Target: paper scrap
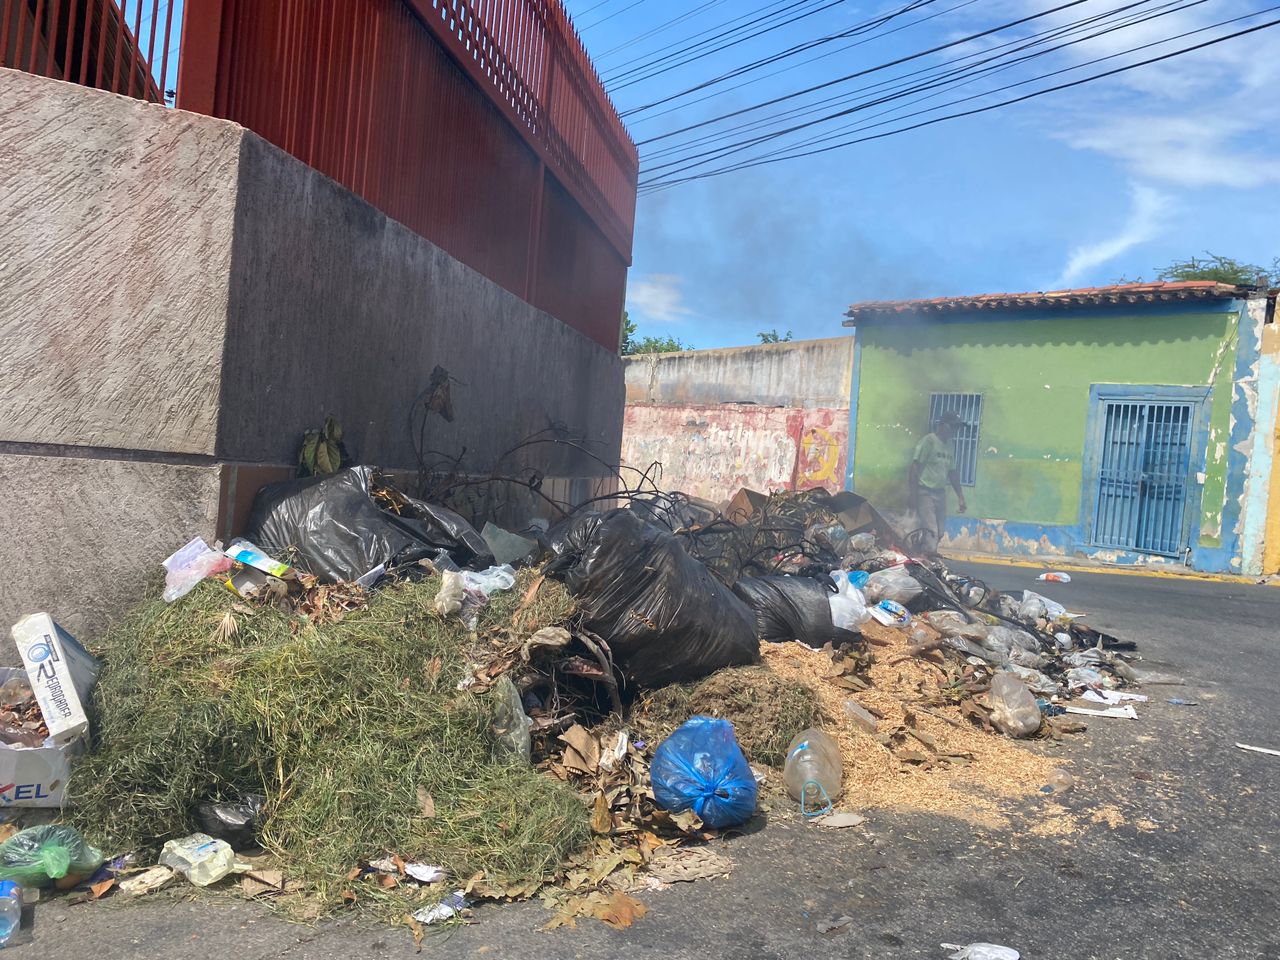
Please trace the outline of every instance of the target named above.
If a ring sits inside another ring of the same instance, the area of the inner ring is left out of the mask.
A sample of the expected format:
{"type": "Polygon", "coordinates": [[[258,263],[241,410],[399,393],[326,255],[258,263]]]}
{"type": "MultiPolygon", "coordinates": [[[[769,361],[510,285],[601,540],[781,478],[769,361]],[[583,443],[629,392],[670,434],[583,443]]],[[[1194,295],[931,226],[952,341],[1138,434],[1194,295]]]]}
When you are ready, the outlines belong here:
{"type": "Polygon", "coordinates": [[[1066,713],[1095,717],[1138,720],[1138,715],[1131,704],[1122,706],[1115,706],[1100,710],[1093,710],[1069,705],[1063,708],[1066,713]]]}

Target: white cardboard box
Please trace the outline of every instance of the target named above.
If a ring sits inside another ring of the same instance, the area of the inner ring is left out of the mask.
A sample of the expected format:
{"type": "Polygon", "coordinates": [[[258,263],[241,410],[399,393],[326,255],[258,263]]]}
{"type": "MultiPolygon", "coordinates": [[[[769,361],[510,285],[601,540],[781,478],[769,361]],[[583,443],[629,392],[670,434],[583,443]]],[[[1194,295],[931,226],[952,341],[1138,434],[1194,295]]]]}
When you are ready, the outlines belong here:
{"type": "MultiPolygon", "coordinates": [[[[49,744],[31,748],[15,746],[0,742],[0,807],[61,807],[72,758],[83,750],[84,738],[79,738],[66,745],[49,744]]],[[[0,668],[0,685],[12,678],[26,676],[23,668],[0,668]]]]}
{"type": "Polygon", "coordinates": [[[52,738],[57,744],[67,744],[88,732],[89,724],[83,705],[97,679],[100,663],[45,613],[36,613],[23,618],[14,625],[11,632],[52,738]]]}

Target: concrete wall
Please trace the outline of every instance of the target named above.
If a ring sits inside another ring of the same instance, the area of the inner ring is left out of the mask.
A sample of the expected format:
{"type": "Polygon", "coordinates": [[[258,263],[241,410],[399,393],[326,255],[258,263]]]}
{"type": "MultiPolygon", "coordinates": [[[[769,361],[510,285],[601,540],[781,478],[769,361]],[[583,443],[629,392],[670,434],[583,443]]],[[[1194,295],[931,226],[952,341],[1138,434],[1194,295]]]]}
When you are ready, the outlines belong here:
{"type": "MultiPolygon", "coordinates": [[[[887,511],[904,506],[906,471],[914,445],[927,428],[931,392],[979,393],[984,397],[975,486],[966,491],[970,516],[950,518],[947,543],[952,549],[1010,554],[1081,555],[1112,562],[1189,565],[1202,570],[1242,572],[1262,559],[1245,561],[1244,487],[1252,456],[1250,439],[1258,412],[1258,364],[1265,300],[1111,308],[1088,308],[1024,314],[958,314],[942,320],[907,315],[861,324],[853,488],[887,511]],[[1206,397],[1196,416],[1188,491],[1189,554],[1176,559],[1091,547],[1091,497],[1096,481],[1092,462],[1091,389],[1094,385],[1149,385],[1206,397]]],[[[1266,495],[1255,489],[1259,530],[1265,513],[1266,495]]]]}
{"type": "MultiPolygon", "coordinates": [[[[359,460],[412,471],[417,465],[408,427],[409,411],[437,363],[451,372],[456,421],[431,420],[425,445],[449,457],[465,452],[464,469],[485,475],[524,436],[555,424],[586,438],[603,460],[616,460],[620,443],[624,389],[620,358],[464,266],[319,174],[236,125],[9,70],[0,70],[0,345],[0,563],[8,584],[0,599],[0,626],[40,608],[91,637],[132,598],[165,556],[193,535],[227,535],[261,483],[288,475],[303,430],[334,414],[346,428],[348,444],[359,460]]],[[[540,469],[556,489],[591,488],[602,468],[568,448],[544,445],[523,452],[512,465],[540,469]]]]}
{"type": "Polygon", "coordinates": [[[853,337],[843,337],[719,349],[625,357],[627,403],[689,404],[746,403],[799,408],[848,407],[852,364],[853,337]]]}
{"type": "Polygon", "coordinates": [[[743,486],[762,491],[824,486],[837,491],[845,484],[853,338],[845,337],[738,348],[626,357],[627,404],[622,459],[632,480],[655,463],[661,464],[659,486],[716,501],[725,500],[743,486]]]}

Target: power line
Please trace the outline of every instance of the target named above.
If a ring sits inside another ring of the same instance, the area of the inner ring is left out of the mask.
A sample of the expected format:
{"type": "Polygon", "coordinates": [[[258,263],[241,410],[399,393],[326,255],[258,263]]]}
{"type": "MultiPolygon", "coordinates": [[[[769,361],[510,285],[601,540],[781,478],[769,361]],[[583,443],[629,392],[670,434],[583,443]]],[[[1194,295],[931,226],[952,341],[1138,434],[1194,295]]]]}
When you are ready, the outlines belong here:
{"type": "MultiPolygon", "coordinates": [[[[1020,96],[927,120],[886,131],[784,156],[744,161],[732,167],[709,171],[674,180],[651,182],[641,186],[646,192],[766,164],[815,155],[874,140],[886,138],[950,120],[976,115],[1103,79],[1156,63],[1165,61],[1237,38],[1279,25],[1280,18],[1158,56],[1139,61],[1086,77],[1034,91],[1020,96]]],[[[1278,5],[1190,32],[1199,32],[1227,23],[1256,16],[1279,9],[1278,5]]],[[[1168,38],[1101,59],[1109,59],[1176,38],[1168,38]]],[[[1016,86],[1045,78],[1041,76],[1012,85],[1016,86]]],[[[989,91],[977,96],[984,96],[997,91],[989,91]]]]}
{"type": "Polygon", "coordinates": [[[624,116],[644,111],[658,105],[671,102],[687,95],[807,51],[821,45],[861,34],[877,28],[905,14],[932,3],[937,0],[912,0],[908,4],[887,14],[865,20],[845,30],[796,45],[788,49],[740,66],[720,75],[694,85],[654,103],[629,110],[624,116]]]}
{"type": "Polygon", "coordinates": [[[679,16],[664,22],[639,35],[598,54],[593,57],[593,61],[598,64],[613,54],[634,45],[643,40],[688,19],[695,17],[701,12],[709,8],[726,2],[726,0],[707,0],[693,9],[679,16]]]}
{"type": "Polygon", "coordinates": [[[651,121],[679,110],[683,110],[707,100],[726,95],[731,92],[835,55],[856,47],[950,13],[979,1],[977,0],[963,0],[955,5],[885,31],[844,45],[755,78],[741,82],[725,89],[699,97],[682,104],[631,121],[630,126],[651,121]]]}
{"type": "MultiPolygon", "coordinates": [[[[750,28],[786,14],[814,0],[797,0],[791,4],[695,43],[657,58],[641,65],[606,78],[605,85],[612,92],[652,78],[666,72],[688,64],[796,22],[847,1],[834,0],[800,13],[790,19],[780,19],[752,33],[742,33],[750,28]],[[678,62],[670,62],[685,54],[695,51],[694,55],[678,62]],[[722,39],[727,41],[718,47],[711,45],[722,39]],[[743,34],[731,40],[725,39],[741,33],[743,34]],[[707,49],[698,50],[699,46],[707,49]]],[[[767,9],[771,4],[758,9],[767,9]]]]}
{"type": "MultiPolygon", "coordinates": [[[[692,148],[730,139],[734,132],[762,128],[778,120],[812,114],[831,104],[854,102],[857,94],[896,84],[900,88],[908,78],[924,74],[934,74],[922,85],[898,94],[865,103],[861,109],[937,86],[956,84],[968,71],[972,78],[981,74],[1005,70],[1021,62],[1082,42],[1201,4],[1207,0],[1174,0],[1168,0],[1151,10],[1134,12],[1133,8],[1144,6],[1153,0],[1135,0],[1130,3],[1042,31],[1029,37],[1013,39],[984,50],[954,58],[937,65],[925,67],[843,93],[705,135],[646,155],[646,160],[677,154],[692,148]],[[1045,47],[1031,54],[1010,59],[1010,55],[1072,34],[1117,16],[1124,14],[1104,30],[1054,46],[1045,47]],[[952,66],[979,57],[984,58],[963,66],[952,66]]],[[[744,141],[742,145],[748,147],[755,143],[744,141]]],[[[779,131],[780,135],[791,131],[779,131]]]]}
{"type": "Polygon", "coordinates": [[[582,17],[598,8],[614,1],[615,0],[599,0],[599,1],[586,9],[579,12],[577,16],[582,17]]]}
{"type": "MultiPolygon", "coordinates": [[[[912,89],[873,100],[864,102],[821,118],[776,131],[734,144],[698,154],[694,154],[660,165],[657,169],[664,169],[681,165],[681,171],[671,171],[676,173],[695,168],[774,139],[835,119],[868,109],[881,104],[940,86],[955,85],[957,81],[953,78],[941,84],[937,83],[936,78],[912,89]]],[[[1128,50],[1075,65],[988,91],[978,95],[949,103],[951,105],[1014,87],[1087,66],[1153,46],[1219,26],[1224,24],[1219,23],[1140,46],[1128,50]]],[[[1086,38],[1080,38],[1054,48],[1050,48],[1005,64],[1005,66],[1012,66],[1021,61],[1045,54],[1054,50],[1116,31],[1125,27],[1112,27],[1086,38]]],[[[1189,0],[1181,9],[1203,3],[1207,0],[1189,0]]],[[[1153,19],[1157,16],[1166,15],[1177,10],[1167,10],[1163,13],[1150,16],[1143,19],[1153,19]]],[[[952,74],[962,74],[963,69],[971,69],[973,65],[954,72],[952,74]]],[[[828,136],[816,138],[815,142],[825,139],[832,139],[828,136]]],[[[980,73],[1002,68],[988,68],[980,73]]],[[[793,145],[785,149],[794,149],[797,145],[793,145]]],[[[663,176],[671,176],[670,172],[663,176]]]]}
{"type": "MultiPolygon", "coordinates": [[[[849,110],[842,111],[832,116],[837,117],[857,112],[909,95],[936,88],[941,92],[928,94],[881,112],[872,116],[900,113],[906,106],[935,98],[947,87],[953,88],[967,85],[977,79],[984,73],[989,75],[1009,69],[1021,62],[1072,44],[1063,44],[1058,47],[1050,48],[1022,58],[992,67],[988,67],[968,77],[954,77],[942,83],[929,83],[895,96],[888,96],[863,103],[849,110]]],[[[944,105],[910,113],[905,117],[916,116],[1002,91],[1118,57],[1156,46],[1256,15],[1267,10],[1241,17],[1233,18],[1221,22],[1134,47],[1124,51],[1084,62],[963,98],[951,101],[944,105]]],[[[860,125],[857,123],[847,124],[828,134],[815,136],[762,155],[756,159],[778,156],[804,146],[836,139],[840,136],[840,131],[869,129],[893,121],[883,121],[875,124],[860,125]]],[[[686,164],[681,171],[672,171],[677,173],[689,170],[740,151],[732,148],[727,148],[720,151],[711,151],[719,155],[694,163],[687,162],[695,157],[687,157],[667,166],[686,164]]],[[[744,143],[741,149],[746,149],[794,131],[781,131],[757,138],[752,142],[744,143]]],[[[1172,10],[1166,10],[1164,14],[1177,12],[1207,1],[1205,0],[1192,0],[1172,10]]],[[[1114,30],[1109,30],[1070,42],[1083,42],[1114,30]]],[[[828,117],[802,125],[802,127],[812,126],[832,118],[828,117]]],[[[1150,16],[1125,25],[1125,26],[1155,18],[1150,16]]]]}
{"type": "Polygon", "coordinates": [[[1031,15],[1001,24],[956,40],[849,74],[780,96],[638,142],[637,146],[669,138],[678,134],[710,125],[717,122],[780,103],[908,62],[988,36],[1084,3],[1090,0],[1070,0],[1065,3],[1031,15]]]}
{"type": "Polygon", "coordinates": [[[609,20],[641,4],[645,0],[634,0],[630,4],[587,25],[578,27],[579,32],[589,29],[592,29],[609,20]]]}

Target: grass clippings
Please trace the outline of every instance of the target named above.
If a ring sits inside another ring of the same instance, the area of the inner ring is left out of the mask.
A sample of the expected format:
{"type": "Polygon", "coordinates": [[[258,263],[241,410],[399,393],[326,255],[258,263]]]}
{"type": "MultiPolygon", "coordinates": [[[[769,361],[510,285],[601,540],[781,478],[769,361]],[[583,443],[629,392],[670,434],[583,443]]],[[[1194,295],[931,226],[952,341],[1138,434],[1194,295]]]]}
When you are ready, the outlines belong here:
{"type": "MultiPolygon", "coordinates": [[[[315,916],[351,900],[373,905],[391,919],[443,891],[348,877],[359,862],[387,855],[442,865],[456,881],[483,874],[490,884],[522,883],[551,874],[590,837],[588,811],[570,788],[504,757],[491,731],[487,700],[456,689],[488,627],[507,626],[529,583],[527,575],[514,590],[495,595],[481,612],[479,640],[455,619],[442,619],[431,610],[439,579],[389,586],[374,593],[367,607],[320,626],[270,605],[247,607],[217,581],[207,581],[174,605],[150,598],[125,617],[98,646],[105,664],[93,698],[95,750],[78,762],[68,787],[70,820],[107,851],[153,856],[163,841],[195,831],[192,809],[199,801],[253,791],[267,795],[260,841],[292,881],[301,881],[301,915],[315,916]]],[[[568,616],[573,604],[558,584],[545,583],[522,612],[529,632],[568,616]]]]}
{"type": "Polygon", "coordinates": [[[785,762],[786,750],[796,733],[813,725],[819,716],[819,699],[812,678],[802,680],[783,676],[763,666],[724,668],[702,680],[687,684],[676,684],[648,693],[634,706],[631,721],[637,734],[654,743],[659,743],[692,716],[703,715],[726,719],[733,724],[736,738],[748,758],[755,763],[779,767],[785,762]]]}

